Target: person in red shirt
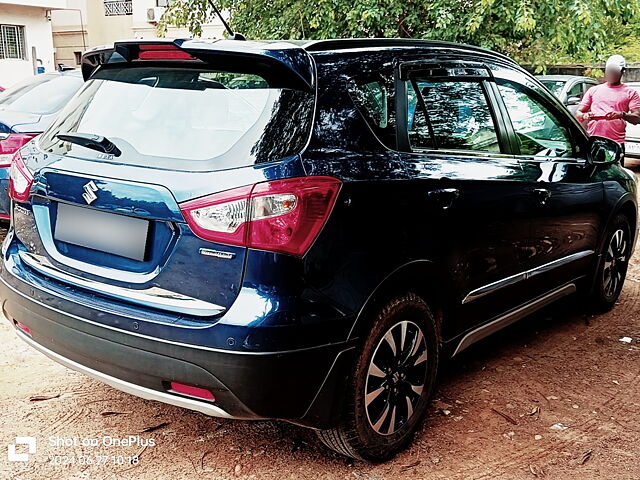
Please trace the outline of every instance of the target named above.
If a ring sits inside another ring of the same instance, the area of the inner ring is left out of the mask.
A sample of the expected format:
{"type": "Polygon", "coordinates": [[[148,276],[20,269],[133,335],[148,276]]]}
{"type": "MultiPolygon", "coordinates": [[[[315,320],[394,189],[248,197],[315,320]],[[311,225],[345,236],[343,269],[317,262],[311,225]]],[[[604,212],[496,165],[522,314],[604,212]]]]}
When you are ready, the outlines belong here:
{"type": "Polygon", "coordinates": [[[621,82],[626,66],[625,58],[620,55],[613,55],[606,61],[605,72],[605,82],[589,89],[584,96],[576,114],[577,119],[582,123],[587,122],[587,134],[605,137],[620,143],[624,153],[624,146],[626,130],[626,122],[634,124],[640,124],[640,96],[637,91],[621,82]]]}

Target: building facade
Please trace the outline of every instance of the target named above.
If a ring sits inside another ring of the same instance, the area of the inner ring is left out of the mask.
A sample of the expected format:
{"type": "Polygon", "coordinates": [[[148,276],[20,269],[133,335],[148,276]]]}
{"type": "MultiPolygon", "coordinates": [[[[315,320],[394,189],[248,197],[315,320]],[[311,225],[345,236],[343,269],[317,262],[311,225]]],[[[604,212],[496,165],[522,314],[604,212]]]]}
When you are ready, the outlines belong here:
{"type": "Polygon", "coordinates": [[[40,71],[51,71],[56,69],[51,22],[51,14],[60,9],[67,8],[67,0],[16,0],[10,1],[0,0],[0,86],[6,87],[40,71]]]}
{"type": "MultiPolygon", "coordinates": [[[[53,41],[55,48],[56,62],[71,66],[78,66],[82,52],[91,47],[111,44],[115,41],[125,39],[148,39],[157,38],[156,25],[169,0],[67,0],[68,9],[52,12],[53,41]]],[[[224,30],[220,21],[203,26],[203,38],[221,38],[224,30]]],[[[190,37],[189,32],[185,29],[170,28],[167,34],[167,38],[190,37]]]]}

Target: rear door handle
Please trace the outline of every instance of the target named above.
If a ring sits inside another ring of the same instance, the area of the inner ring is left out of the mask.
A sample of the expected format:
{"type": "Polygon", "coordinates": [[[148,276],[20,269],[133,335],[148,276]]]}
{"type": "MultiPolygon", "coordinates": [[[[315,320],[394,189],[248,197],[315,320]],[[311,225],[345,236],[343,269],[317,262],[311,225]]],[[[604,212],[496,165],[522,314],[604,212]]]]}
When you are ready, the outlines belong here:
{"type": "Polygon", "coordinates": [[[537,189],[533,189],[533,195],[535,195],[540,203],[540,204],[544,205],[551,195],[551,193],[548,189],[540,188],[535,188],[537,189]]]}
{"type": "Polygon", "coordinates": [[[429,191],[427,195],[429,199],[431,199],[435,201],[439,207],[445,210],[451,207],[453,203],[460,195],[460,191],[455,188],[446,188],[442,189],[438,189],[429,191]]]}

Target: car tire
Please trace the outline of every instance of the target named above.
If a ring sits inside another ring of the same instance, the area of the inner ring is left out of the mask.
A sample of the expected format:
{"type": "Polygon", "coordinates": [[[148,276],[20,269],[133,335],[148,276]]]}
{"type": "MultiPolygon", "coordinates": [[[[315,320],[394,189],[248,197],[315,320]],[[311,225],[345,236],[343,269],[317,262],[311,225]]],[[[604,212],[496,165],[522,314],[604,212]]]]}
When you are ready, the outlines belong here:
{"type": "Polygon", "coordinates": [[[601,253],[601,257],[593,282],[593,286],[589,300],[593,310],[599,312],[605,312],[611,310],[615,304],[621,292],[628,268],[632,246],[632,230],[628,218],[623,214],[617,214],[607,229],[601,253]]]}
{"type": "Polygon", "coordinates": [[[393,299],[380,309],[373,321],[371,330],[365,340],[347,386],[345,405],[339,425],[329,430],[317,430],[318,436],[326,446],[345,456],[370,461],[386,461],[407,446],[416,430],[421,424],[436,382],[440,350],[435,319],[427,303],[417,295],[410,293],[393,299]]]}

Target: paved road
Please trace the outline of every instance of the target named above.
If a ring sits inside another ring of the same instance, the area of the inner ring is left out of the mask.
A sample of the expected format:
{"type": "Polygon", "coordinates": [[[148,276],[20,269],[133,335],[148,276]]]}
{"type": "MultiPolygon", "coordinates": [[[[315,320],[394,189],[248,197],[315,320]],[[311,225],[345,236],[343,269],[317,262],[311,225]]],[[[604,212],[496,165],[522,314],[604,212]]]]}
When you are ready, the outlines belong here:
{"type": "Polygon", "coordinates": [[[279,422],[229,422],[126,395],[56,364],[19,342],[7,322],[0,322],[0,439],[2,451],[17,436],[36,436],[38,451],[25,463],[9,463],[4,453],[0,458],[0,479],[224,479],[228,478],[283,479],[470,479],[505,480],[547,478],[552,479],[640,479],[640,303],[640,254],[636,254],[619,303],[611,314],[590,316],[568,301],[528,319],[469,349],[445,367],[438,394],[425,424],[410,448],[392,461],[379,465],[351,462],[322,448],[312,432],[279,422]],[[139,455],[139,463],[131,466],[127,457],[139,455]],[[634,340],[629,345],[618,340],[626,335],[634,340]],[[89,444],[105,439],[109,446],[89,444]],[[121,445],[130,435],[134,445],[121,445]],[[36,394],[49,400],[30,401],[36,394]],[[75,438],[77,445],[64,445],[75,438]]]}

